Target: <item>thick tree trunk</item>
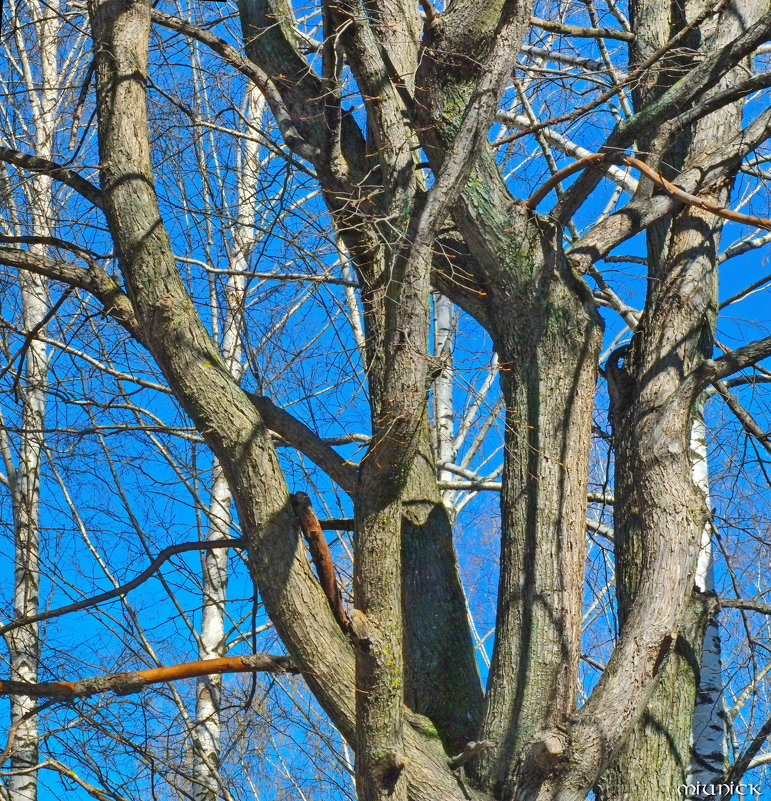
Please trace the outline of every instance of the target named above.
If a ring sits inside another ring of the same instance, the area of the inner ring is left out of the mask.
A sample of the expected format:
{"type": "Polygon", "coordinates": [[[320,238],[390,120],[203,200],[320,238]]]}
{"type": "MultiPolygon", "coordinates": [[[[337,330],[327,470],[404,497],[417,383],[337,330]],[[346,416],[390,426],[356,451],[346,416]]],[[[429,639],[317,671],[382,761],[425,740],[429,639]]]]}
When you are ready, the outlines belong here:
{"type": "Polygon", "coordinates": [[[574,709],[580,649],[589,447],[601,326],[587,292],[565,270],[555,231],[528,223],[531,246],[527,268],[507,277],[506,299],[517,314],[493,313],[495,346],[500,356],[501,382],[506,405],[505,461],[501,499],[502,529],[501,569],[495,645],[481,736],[499,744],[496,750],[480,759],[476,775],[505,798],[518,780],[516,766],[525,748],[538,734],[554,726],[574,709]]]}
{"type": "MultiPolygon", "coordinates": [[[[658,338],[658,355],[649,354],[651,369],[666,377],[649,382],[659,396],[654,405],[666,403],[676,380],[711,355],[714,322],[717,312],[717,271],[715,262],[722,224],[718,219],[694,210],[685,210],[672,219],[665,219],[648,229],[649,289],[646,318],[642,324],[649,343],[658,338]],[[674,317],[667,316],[670,303],[682,304],[674,317]],[[670,331],[665,342],[662,328],[666,325],[670,331]],[[683,340],[675,345],[678,331],[683,340]]],[[[680,799],[679,787],[686,782],[691,762],[694,708],[698,701],[702,647],[707,635],[707,606],[694,598],[684,624],[679,628],[677,644],[663,669],[655,693],[640,724],[630,738],[615,768],[608,771],[599,798],[645,801],[653,794],[662,799],[680,799]]],[[[672,132],[667,125],[644,134],[640,149],[663,154],[656,165],[664,174],[732,139],[741,128],[741,117],[737,106],[728,106],[685,131],[672,132]]],[[[621,624],[636,593],[644,548],[637,519],[644,507],[629,511],[627,492],[634,493],[636,467],[632,451],[616,463],[616,504],[617,583],[621,624]]],[[[704,10],[704,3],[693,3],[668,15],[668,4],[658,0],[642,0],[633,4],[633,24],[637,38],[630,55],[637,62],[677,32],[688,21],[704,10]]],[[[731,4],[720,16],[707,20],[689,36],[694,49],[722,46],[734,38],[759,16],[751,3],[741,10],[731,4]]],[[[681,75],[666,71],[655,73],[632,94],[637,111],[653,101],[681,75]]],[[[694,513],[688,516],[689,539],[700,543],[705,524],[700,519],[706,512],[704,492],[694,471],[689,503],[694,513]],[[701,498],[702,511],[697,514],[696,502],[701,498]]],[[[727,201],[733,179],[733,170],[716,200],[722,205],[727,201]]],[[[728,87],[741,77],[736,71],[727,75],[714,91],[728,87]]],[[[650,182],[641,182],[641,191],[651,193],[650,182]]],[[[642,343],[637,336],[633,356],[642,343]]]]}
{"type": "MultiPolygon", "coordinates": [[[[702,598],[693,597],[678,633],[678,641],[662,670],[655,691],[640,723],[630,737],[616,765],[606,773],[598,793],[600,799],[628,798],[641,800],[652,797],[671,799],[683,798],[682,785],[697,782],[708,785],[722,776],[723,762],[722,690],[719,637],[714,611],[702,598]]],[[[701,495],[705,515],[710,516],[705,430],[701,411],[697,409],[692,424],[690,445],[693,481],[701,495]]],[[[707,521],[702,532],[698,560],[694,578],[696,588],[701,594],[711,589],[711,522],[707,521]]],[[[628,578],[632,573],[628,563],[624,573],[628,578]]]]}
{"type": "MultiPolygon", "coordinates": [[[[668,537],[664,521],[650,526],[654,497],[662,514],[669,511],[680,532],[686,538],[694,560],[688,569],[695,571],[695,560],[707,520],[707,511],[703,493],[694,480],[689,446],[676,448],[676,453],[657,453],[661,433],[649,422],[674,399],[683,378],[710,352],[716,297],[712,221],[703,213],[684,211],[674,220],[670,250],[662,260],[663,269],[651,288],[651,313],[643,318],[624,366],[613,416],[614,439],[616,448],[615,515],[616,572],[619,619],[622,631],[637,592],[642,571],[655,537],[668,537]],[[628,398],[637,398],[630,408],[628,398]],[[661,473],[667,467],[667,478],[661,473]]],[[[677,640],[663,668],[644,717],[628,741],[616,767],[608,772],[601,798],[614,799],[624,794],[632,801],[644,801],[654,792],[659,798],[676,800],[679,796],[677,788],[685,782],[690,760],[692,714],[697,697],[701,651],[706,623],[706,606],[694,597],[689,602],[689,613],[678,628],[677,640]]]]}
{"type": "MultiPolygon", "coordinates": [[[[146,115],[145,81],[150,17],[149,2],[128,0],[118,3],[93,0],[90,11],[96,51],[101,177],[105,211],[143,338],[179,400],[223,466],[249,547],[251,571],[275,628],[317,699],[346,739],[355,744],[357,723],[353,649],[349,640],[335,620],[323,592],[310,569],[291,509],[287,488],[269,435],[254,405],[231,376],[196,313],[177,270],[153,189],[146,115]]],[[[440,740],[422,725],[426,719],[410,715],[401,732],[406,756],[402,775],[411,801],[457,801],[478,795],[462,787],[451,772],[440,740]]],[[[380,505],[385,513],[392,510],[382,503],[384,486],[376,486],[367,509],[357,510],[361,520],[380,505]]],[[[388,528],[391,543],[394,525],[402,521],[388,514],[386,521],[374,521],[388,528]]],[[[424,383],[411,381],[410,392],[424,394],[424,383]]],[[[387,450],[402,449],[405,439],[385,443],[387,450]]],[[[399,769],[398,753],[386,766],[399,769]]],[[[372,528],[370,545],[377,545],[377,528],[372,528]]],[[[393,586],[395,576],[391,572],[382,580],[393,586]]],[[[393,396],[399,403],[404,399],[397,390],[393,396]]],[[[366,559],[358,569],[367,573],[366,559]]],[[[395,662],[385,672],[394,674],[395,662]]]]}
{"type": "MultiPolygon", "coordinates": [[[[475,783],[506,796],[517,782],[517,765],[526,744],[574,709],[579,651],[589,443],[601,325],[587,290],[571,276],[562,258],[559,233],[535,221],[515,205],[502,180],[492,153],[481,147],[469,184],[453,209],[453,219],[468,248],[473,274],[482,300],[467,308],[490,332],[500,358],[502,387],[508,410],[502,503],[502,548],[496,640],[480,737],[497,743],[474,761],[470,770],[475,783]]],[[[417,82],[420,140],[436,172],[440,168],[473,89],[474,73],[469,52],[481,60],[491,43],[493,8],[479,9],[468,3],[458,15],[446,14],[441,25],[430,31],[417,82]]],[[[468,299],[448,282],[442,288],[462,306],[468,299]]],[[[516,11],[526,20],[530,8],[523,4],[516,11]]]]}
{"type": "Polygon", "coordinates": [[[481,717],[482,691],[453,541],[452,522],[438,490],[426,420],[421,432],[420,446],[409,474],[402,501],[403,596],[410,600],[404,608],[405,702],[412,710],[429,718],[451,754],[460,753],[468,742],[476,737],[481,717]]]}
{"type": "MultiPolygon", "coordinates": [[[[415,455],[402,490],[402,577],[404,598],[411,599],[404,606],[404,700],[409,707],[432,721],[438,735],[452,753],[457,753],[476,736],[482,708],[482,691],[453,541],[452,523],[438,487],[428,414],[420,420],[415,455]]],[[[375,278],[384,271],[382,254],[376,262],[356,265],[365,281],[364,301],[365,347],[373,427],[377,426],[381,412],[386,373],[385,316],[385,280],[375,278]]]]}

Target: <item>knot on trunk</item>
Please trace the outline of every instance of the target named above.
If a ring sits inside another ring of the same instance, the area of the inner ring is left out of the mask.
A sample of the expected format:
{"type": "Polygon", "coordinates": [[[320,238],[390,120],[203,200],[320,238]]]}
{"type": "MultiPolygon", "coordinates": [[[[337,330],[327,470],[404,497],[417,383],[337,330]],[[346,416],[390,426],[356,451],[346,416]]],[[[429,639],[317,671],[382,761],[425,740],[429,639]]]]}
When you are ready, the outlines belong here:
{"type": "Polygon", "coordinates": [[[539,733],[537,740],[528,747],[527,758],[545,775],[550,774],[561,762],[568,748],[569,743],[567,734],[556,730],[539,733]]]}
{"type": "Polygon", "coordinates": [[[568,755],[570,744],[570,739],[565,731],[558,728],[536,732],[530,742],[524,749],[511,781],[510,785],[517,788],[514,798],[530,798],[530,791],[539,787],[562,766],[568,755]]]}
{"type": "Polygon", "coordinates": [[[390,751],[376,761],[372,769],[372,775],[375,781],[390,795],[395,791],[397,783],[403,771],[406,764],[406,759],[404,754],[400,751],[390,751]]]}
{"type": "Polygon", "coordinates": [[[376,638],[376,630],[370,619],[360,610],[355,608],[351,611],[350,618],[350,630],[355,642],[366,651],[369,651],[371,645],[376,638]]]}

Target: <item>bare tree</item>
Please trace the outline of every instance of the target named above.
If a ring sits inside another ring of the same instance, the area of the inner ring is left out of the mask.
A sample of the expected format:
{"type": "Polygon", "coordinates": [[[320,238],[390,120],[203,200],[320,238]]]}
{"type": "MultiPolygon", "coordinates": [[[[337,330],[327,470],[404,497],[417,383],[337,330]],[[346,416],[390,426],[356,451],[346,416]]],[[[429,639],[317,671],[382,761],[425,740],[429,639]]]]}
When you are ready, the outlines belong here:
{"type": "MultiPolygon", "coordinates": [[[[143,0],[90,0],[87,17],[66,18],[93,39],[95,142],[66,158],[4,145],[0,157],[12,171],[78,194],[49,217],[88,207],[52,252],[5,238],[0,264],[80,292],[80,316],[100,310],[116,327],[109,371],[149,385],[183,414],[177,427],[164,424],[169,406],[126,409],[209,450],[211,480],[204,548],[202,623],[194,661],[167,667],[131,612],[147,667],[65,686],[15,672],[4,691],[70,699],[198,676],[194,720],[174,684],[166,690],[194,744],[187,792],[195,798],[231,797],[223,766],[220,678],[227,671],[298,672],[345,746],[295,700],[292,708],[343,771],[350,746],[359,799],[532,799],[678,799],[721,794],[687,787],[708,777],[730,785],[762,763],[769,718],[747,614],[771,609],[740,594],[752,588],[728,551],[720,559],[735,598],[717,597],[708,577],[710,535],[742,528],[717,526],[709,495],[701,406],[705,393],[725,404],[748,444],[769,451],[762,396],[771,342],[760,320],[751,334],[719,323],[719,268],[766,244],[767,216],[768,71],[764,71],[771,11],[755,0],[671,6],[656,0],[569,9],[509,0],[447,4],[328,2],[305,9],[285,2],[239,1],[240,30],[208,6],[172,14],[143,0]],[[498,575],[491,654],[475,620],[494,615],[469,603],[458,565],[463,508],[489,490],[497,494],[498,575]],[[264,620],[287,654],[233,654],[227,643],[227,538],[237,518],[264,620]],[[722,718],[715,616],[729,605],[743,610],[749,677],[722,718]],[[232,82],[233,99],[214,111],[204,95],[208,69],[232,82]],[[747,702],[752,714],[733,728],[734,752],[723,768],[722,721],[738,721],[747,702]],[[259,174],[262,150],[287,169],[281,180],[259,174]],[[201,146],[204,130],[232,138],[231,150],[201,146]],[[314,316],[301,311],[316,286],[330,292],[314,316]],[[222,262],[213,256],[215,229],[231,243],[222,262]],[[300,254],[304,269],[262,267],[300,254]],[[195,177],[184,166],[189,141],[197,161],[195,177]],[[342,515],[326,523],[320,510],[333,502],[342,515]],[[188,67],[171,55],[180,47],[195,54],[188,67]],[[345,532],[330,548],[324,528],[345,532]],[[362,432],[343,428],[348,412],[362,432]]],[[[32,631],[38,600],[15,613],[12,632],[32,631]]],[[[278,768],[301,798],[305,792],[277,746],[278,768]]],[[[723,302],[732,305],[769,284],[766,276],[723,302]]],[[[166,591],[181,624],[195,630],[176,594],[166,591]]],[[[144,527],[125,500],[129,523],[145,547],[144,527]]],[[[740,458],[725,472],[751,487],[740,458]]],[[[166,754],[179,776],[188,768],[166,754]]],[[[44,352],[43,329],[32,337],[44,352]]]]}

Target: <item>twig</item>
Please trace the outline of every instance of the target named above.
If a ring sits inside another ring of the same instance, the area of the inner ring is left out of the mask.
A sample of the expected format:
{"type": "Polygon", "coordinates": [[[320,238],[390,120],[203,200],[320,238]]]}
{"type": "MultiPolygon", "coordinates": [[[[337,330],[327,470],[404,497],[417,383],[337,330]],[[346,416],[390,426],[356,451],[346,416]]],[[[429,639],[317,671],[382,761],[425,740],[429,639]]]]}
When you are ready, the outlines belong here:
{"type": "Polygon", "coordinates": [[[15,619],[0,628],[0,635],[29,624],[58,617],[67,614],[96,606],[113,599],[124,595],[141,584],[157,571],[161,565],[174,555],[181,553],[222,548],[227,548],[244,545],[244,540],[235,538],[198,542],[184,543],[167,547],[160,552],[147,568],[132,580],[111,590],[74,603],[34,615],[15,619]]]}
{"type": "Polygon", "coordinates": [[[57,699],[53,699],[42,704],[26,712],[11,724],[8,731],[6,746],[0,755],[0,765],[4,764],[10,753],[11,752],[17,729],[21,724],[30,718],[38,714],[55,703],[57,699]]]}
{"type": "Polygon", "coordinates": [[[763,431],[763,430],[754,419],[750,413],[744,408],[736,396],[731,393],[724,381],[715,381],[713,385],[731,411],[739,421],[744,429],[750,436],[754,437],[767,452],[771,455],[771,439],[768,432],[763,431]]]}
{"type": "MultiPolygon", "coordinates": [[[[581,115],[598,107],[616,95],[629,84],[636,80],[697,27],[709,17],[719,12],[728,0],[719,0],[713,5],[706,9],[685,26],[668,42],[652,54],[634,70],[628,74],[625,80],[621,81],[582,107],[538,123],[496,141],[496,147],[515,141],[524,136],[554,125],[574,119],[581,115]]],[[[639,115],[635,115],[628,123],[635,119],[639,115]]]]}

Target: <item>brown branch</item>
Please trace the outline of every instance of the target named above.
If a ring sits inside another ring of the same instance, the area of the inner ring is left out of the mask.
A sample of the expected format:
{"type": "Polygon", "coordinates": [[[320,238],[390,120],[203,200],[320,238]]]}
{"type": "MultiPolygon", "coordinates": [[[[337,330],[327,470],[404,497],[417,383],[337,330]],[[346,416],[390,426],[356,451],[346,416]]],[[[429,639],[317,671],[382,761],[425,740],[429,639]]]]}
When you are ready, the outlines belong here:
{"type": "Polygon", "coordinates": [[[771,335],[762,339],[756,340],[727,353],[718,359],[705,361],[700,370],[706,383],[712,383],[753,365],[771,355],[771,335]]]}
{"type": "Polygon", "coordinates": [[[54,279],[84,290],[94,296],[104,306],[104,312],[113,318],[139,342],[143,344],[143,336],[130,299],[111,276],[99,265],[81,254],[90,264],[87,269],[62,261],[43,256],[34,255],[28,251],[15,248],[0,246],[0,263],[54,279]]]}
{"type": "Polygon", "coordinates": [[[621,30],[586,27],[551,21],[531,16],[530,21],[531,25],[552,33],[580,38],[603,38],[627,41],[632,41],[636,38],[632,32],[621,30]]]}
{"type": "MultiPolygon", "coordinates": [[[[601,259],[605,258],[614,248],[654,223],[677,210],[680,201],[667,193],[659,193],[648,197],[634,199],[599,223],[573,243],[567,253],[573,268],[579,275],[584,275],[601,259]]],[[[767,139],[771,130],[771,108],[759,115],[722,147],[687,164],[677,178],[677,185],[691,192],[704,191],[710,187],[719,187],[731,165],[738,162],[767,139]]]]}
{"type": "Polygon", "coordinates": [[[72,681],[30,683],[12,680],[0,680],[0,695],[25,695],[29,697],[45,697],[66,700],[89,697],[99,693],[112,692],[118,695],[126,695],[139,692],[149,685],[159,683],[217,674],[253,672],[292,673],[298,672],[288,656],[263,654],[251,654],[190,662],[141,670],[110,674],[72,681]]]}
{"type": "Polygon", "coordinates": [[[309,548],[319,581],[334,616],[343,631],[347,632],[350,628],[350,621],[347,613],[343,605],[342,596],[336,577],[333,560],[321,526],[312,507],[309,496],[303,492],[298,492],[291,496],[293,508],[309,548]]]}
{"type": "Polygon", "coordinates": [[[767,615],[771,615],[771,604],[748,599],[736,598],[718,598],[718,606],[721,608],[731,608],[756,612],[767,615]]]}
{"type": "Polygon", "coordinates": [[[756,217],[727,209],[707,199],[689,193],[666,179],[650,166],[638,158],[624,155],[620,156],[606,153],[591,153],[556,172],[528,199],[521,202],[523,207],[532,210],[563,180],[573,174],[588,168],[611,163],[620,163],[637,169],[666,192],[685,204],[703,209],[719,217],[735,222],[771,230],[771,219],[756,217]]]}
{"type": "Polygon", "coordinates": [[[76,172],[55,162],[13,149],[5,147],[0,147],[0,159],[18,168],[22,168],[35,173],[47,175],[56,180],[66,185],[88,200],[99,209],[103,209],[103,200],[101,192],[96,186],[76,172]]]}
{"type": "Polygon", "coordinates": [[[139,586],[156,572],[162,564],[174,555],[187,552],[242,546],[245,541],[238,539],[222,539],[203,542],[192,542],[169,546],[161,551],[146,569],[130,581],[111,590],[74,603],[34,615],[15,619],[0,628],[0,635],[4,635],[8,632],[23,626],[44,620],[52,619],[60,616],[96,606],[118,597],[122,597],[132,590],[139,586]]]}
{"type": "Polygon", "coordinates": [[[269,397],[249,394],[249,398],[258,411],[268,429],[279,435],[291,445],[308,458],[349,494],[353,493],[357,485],[357,470],[353,467],[306,425],[294,416],[274,404],[269,397]]]}

